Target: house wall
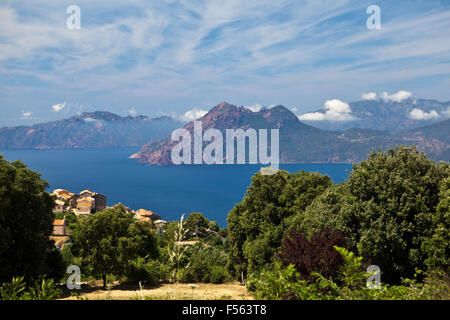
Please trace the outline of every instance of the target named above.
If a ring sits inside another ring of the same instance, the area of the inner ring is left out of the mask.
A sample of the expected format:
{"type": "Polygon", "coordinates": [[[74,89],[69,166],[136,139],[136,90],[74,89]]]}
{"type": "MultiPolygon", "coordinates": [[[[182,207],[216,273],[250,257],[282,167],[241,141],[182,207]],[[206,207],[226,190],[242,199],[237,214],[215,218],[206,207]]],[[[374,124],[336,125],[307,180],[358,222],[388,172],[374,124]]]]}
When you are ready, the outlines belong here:
{"type": "Polygon", "coordinates": [[[55,206],[53,211],[57,213],[61,213],[64,212],[64,205],[57,205],[55,206]]]}
{"type": "Polygon", "coordinates": [[[53,226],[53,234],[56,235],[65,235],[66,233],[65,226],[63,225],[59,226],[53,226]]]}
{"type": "Polygon", "coordinates": [[[95,204],[95,209],[96,213],[98,211],[104,210],[106,207],[106,196],[100,194],[96,194],[95,196],[94,194],[95,204]]]}

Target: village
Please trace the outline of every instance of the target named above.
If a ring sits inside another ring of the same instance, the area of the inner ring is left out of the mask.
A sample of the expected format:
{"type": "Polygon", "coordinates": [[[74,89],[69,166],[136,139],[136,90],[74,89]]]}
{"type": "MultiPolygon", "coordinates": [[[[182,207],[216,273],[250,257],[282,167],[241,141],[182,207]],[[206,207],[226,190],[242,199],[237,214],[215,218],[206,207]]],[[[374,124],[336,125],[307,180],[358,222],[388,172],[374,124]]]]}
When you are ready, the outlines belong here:
{"type": "MultiPolygon", "coordinates": [[[[56,189],[50,194],[55,203],[53,210],[57,218],[53,222],[53,232],[49,239],[55,241],[56,248],[61,249],[63,248],[65,244],[70,243],[70,230],[68,227],[68,216],[73,215],[76,217],[87,217],[100,211],[108,208],[105,195],[85,189],[78,194],[64,189],[56,189]]],[[[135,219],[142,221],[151,221],[156,230],[160,232],[167,223],[167,221],[161,219],[159,215],[151,211],[142,208],[134,211],[127,207],[126,208],[129,213],[133,213],[135,219]]]]}

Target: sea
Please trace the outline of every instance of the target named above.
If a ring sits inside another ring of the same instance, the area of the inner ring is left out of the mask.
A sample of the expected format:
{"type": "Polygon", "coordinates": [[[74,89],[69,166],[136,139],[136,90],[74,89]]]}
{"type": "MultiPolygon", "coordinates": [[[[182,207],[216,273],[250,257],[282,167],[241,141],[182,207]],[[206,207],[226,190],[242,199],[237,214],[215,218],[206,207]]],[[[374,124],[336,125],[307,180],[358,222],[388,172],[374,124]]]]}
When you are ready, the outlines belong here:
{"type": "MultiPolygon", "coordinates": [[[[119,148],[54,149],[50,150],[0,150],[6,160],[19,160],[25,163],[30,169],[38,171],[49,184],[48,192],[61,188],[77,193],[86,189],[106,195],[107,204],[111,206],[119,202],[134,210],[142,208],[153,211],[167,221],[179,220],[182,214],[188,215],[192,212],[201,212],[207,219],[217,221],[221,227],[226,227],[226,219],[229,211],[242,200],[251,181],[251,177],[261,169],[261,165],[197,165],[157,166],[142,164],[133,159],[129,159],[130,155],[137,152],[139,147],[119,148]]],[[[310,163],[312,164],[281,164],[280,169],[293,173],[302,170],[326,174],[336,183],[345,181],[352,169],[351,164],[310,163]]]]}

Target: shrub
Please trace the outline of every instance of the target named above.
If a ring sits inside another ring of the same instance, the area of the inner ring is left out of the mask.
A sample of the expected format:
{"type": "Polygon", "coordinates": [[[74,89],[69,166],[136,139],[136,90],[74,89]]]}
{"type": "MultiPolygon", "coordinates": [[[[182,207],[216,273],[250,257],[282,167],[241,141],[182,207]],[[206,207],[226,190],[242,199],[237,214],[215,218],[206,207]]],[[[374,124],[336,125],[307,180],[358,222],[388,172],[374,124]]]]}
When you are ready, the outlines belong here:
{"type": "Polygon", "coordinates": [[[227,271],[226,270],[225,266],[212,266],[210,270],[211,274],[210,275],[210,282],[216,284],[218,284],[226,282],[228,279],[227,271]]]}
{"type": "Polygon", "coordinates": [[[53,279],[47,279],[43,278],[40,282],[36,281],[34,285],[29,287],[28,291],[26,292],[24,296],[26,300],[53,300],[59,298],[61,295],[61,290],[55,286],[53,279]]]}
{"type": "Polygon", "coordinates": [[[5,283],[3,283],[0,287],[0,295],[3,301],[4,300],[19,300],[20,298],[23,294],[26,288],[25,282],[24,281],[24,277],[13,277],[11,282],[5,283]]]}
{"type": "Polygon", "coordinates": [[[0,296],[2,300],[53,300],[60,297],[61,293],[61,290],[57,288],[52,279],[47,279],[43,278],[27,288],[26,281],[25,283],[24,277],[13,277],[11,282],[3,283],[0,287],[0,296]]]}
{"type": "Polygon", "coordinates": [[[145,283],[150,285],[154,285],[158,284],[162,280],[166,280],[168,276],[167,267],[160,262],[156,260],[151,260],[147,262],[144,258],[140,257],[135,261],[131,262],[126,277],[126,281],[130,283],[136,284],[140,282],[145,283]]]}
{"type": "Polygon", "coordinates": [[[303,280],[311,280],[311,273],[316,272],[322,274],[325,278],[334,277],[343,261],[342,256],[337,252],[333,246],[340,246],[345,247],[346,241],[342,233],[338,230],[329,231],[326,227],[321,233],[313,233],[310,239],[306,238],[300,231],[293,229],[283,238],[279,254],[278,255],[284,266],[293,264],[301,276],[303,280]]]}
{"type": "Polygon", "coordinates": [[[318,292],[315,284],[309,284],[306,280],[301,280],[301,276],[292,264],[285,267],[277,260],[272,268],[264,270],[258,275],[253,274],[248,277],[247,284],[247,289],[254,292],[259,299],[278,300],[286,299],[290,300],[294,299],[299,300],[307,300],[320,299],[324,296],[318,292]]]}
{"type": "Polygon", "coordinates": [[[222,250],[216,247],[208,246],[199,244],[191,249],[192,253],[189,259],[189,267],[184,270],[182,281],[186,282],[223,283],[229,278],[225,267],[227,259],[226,253],[222,250]]]}
{"type": "Polygon", "coordinates": [[[363,287],[355,290],[341,290],[339,298],[348,300],[352,299],[363,300],[450,300],[450,285],[449,278],[445,275],[441,273],[429,273],[425,278],[423,284],[414,279],[403,279],[401,285],[395,285],[391,286],[387,284],[381,284],[381,289],[371,289],[363,287]]]}

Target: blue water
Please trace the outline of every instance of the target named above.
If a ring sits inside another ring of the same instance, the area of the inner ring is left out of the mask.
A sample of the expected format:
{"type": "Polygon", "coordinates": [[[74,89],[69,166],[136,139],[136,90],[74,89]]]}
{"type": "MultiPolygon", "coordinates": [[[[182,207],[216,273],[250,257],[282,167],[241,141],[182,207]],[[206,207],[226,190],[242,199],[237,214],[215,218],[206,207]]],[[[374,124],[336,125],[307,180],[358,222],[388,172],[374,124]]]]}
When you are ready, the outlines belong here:
{"type": "MultiPolygon", "coordinates": [[[[260,170],[261,165],[193,165],[171,166],[152,166],[140,164],[135,160],[127,159],[130,155],[138,151],[138,148],[111,148],[107,149],[70,149],[48,150],[12,150],[0,151],[7,160],[20,160],[26,164],[32,169],[41,172],[43,178],[50,184],[49,191],[59,188],[67,189],[77,193],[86,188],[106,195],[108,206],[119,202],[135,210],[142,208],[148,209],[158,214],[165,220],[177,220],[182,213],[201,212],[209,219],[218,221],[220,227],[225,227],[227,214],[235,204],[241,201],[251,181],[251,176],[260,170]]],[[[290,164],[280,165],[280,169],[295,172],[303,169],[312,172],[318,171],[323,174],[327,174],[335,183],[344,181],[351,170],[351,164],[290,164]]]]}

